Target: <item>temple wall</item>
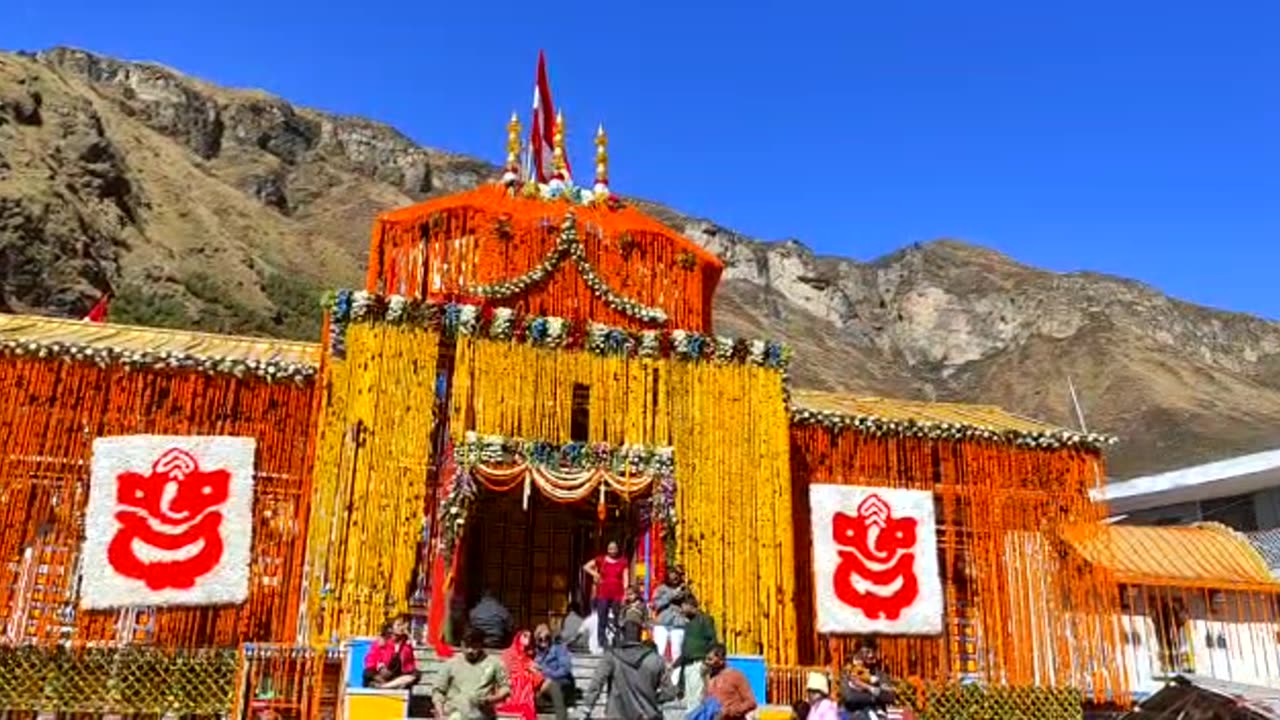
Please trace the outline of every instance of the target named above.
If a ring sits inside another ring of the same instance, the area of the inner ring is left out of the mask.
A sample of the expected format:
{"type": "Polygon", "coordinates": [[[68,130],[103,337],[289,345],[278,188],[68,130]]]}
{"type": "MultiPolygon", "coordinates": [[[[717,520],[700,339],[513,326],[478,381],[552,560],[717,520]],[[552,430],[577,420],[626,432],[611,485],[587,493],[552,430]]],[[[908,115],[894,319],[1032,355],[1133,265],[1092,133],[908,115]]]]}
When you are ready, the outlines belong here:
{"type": "MultiPolygon", "coordinates": [[[[1056,530],[1067,525],[1099,526],[1103,512],[1089,501],[1088,490],[1097,479],[1097,454],[1075,449],[1026,449],[991,441],[938,437],[905,437],[805,424],[790,428],[796,548],[809,546],[808,486],[814,482],[927,490],[935,494],[940,571],[944,589],[944,634],[936,637],[881,637],[880,649],[894,674],[941,682],[973,678],[1009,685],[1047,683],[1124,693],[1127,679],[1120,662],[1096,662],[1100,658],[1119,658],[1120,633],[1111,619],[1115,611],[1115,581],[1107,572],[1080,562],[1064,552],[1056,530]]],[[[814,618],[811,557],[802,551],[797,556],[800,659],[806,664],[839,661],[857,639],[818,636],[809,618],[814,618]]]]}
{"type": "Polygon", "coordinates": [[[255,377],[185,370],[130,368],[117,364],[7,356],[0,359],[0,522],[0,622],[6,642],[34,643],[118,641],[192,647],[232,647],[245,641],[292,641],[296,635],[310,486],[310,458],[315,398],[313,383],[271,382],[255,377]],[[95,437],[132,434],[213,435],[249,436],[256,439],[254,521],[248,602],[236,607],[176,608],[89,612],[76,607],[75,587],[88,491],[90,453],[95,437]]]}

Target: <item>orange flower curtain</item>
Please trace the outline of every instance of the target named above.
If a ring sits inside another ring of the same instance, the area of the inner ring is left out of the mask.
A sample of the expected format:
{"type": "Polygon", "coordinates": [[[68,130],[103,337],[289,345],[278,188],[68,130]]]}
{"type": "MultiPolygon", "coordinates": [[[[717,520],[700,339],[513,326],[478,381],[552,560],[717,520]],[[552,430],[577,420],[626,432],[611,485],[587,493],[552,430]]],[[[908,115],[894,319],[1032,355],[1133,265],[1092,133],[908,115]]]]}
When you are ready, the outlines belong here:
{"type": "Polygon", "coordinates": [[[0,608],[10,608],[4,630],[11,642],[129,642],[188,647],[231,647],[243,641],[291,641],[297,633],[310,487],[310,441],[313,431],[314,388],[309,381],[272,382],[249,367],[240,367],[243,378],[217,371],[215,362],[206,370],[169,370],[157,359],[154,368],[63,360],[51,349],[45,358],[12,355],[0,358],[0,476],[6,480],[0,495],[0,522],[8,529],[0,535],[0,608]],[[256,437],[257,444],[253,542],[248,601],[240,606],[87,612],[75,606],[75,574],[82,535],[91,446],[95,437],[126,434],[225,435],[256,437]]]}
{"type": "Polygon", "coordinates": [[[710,331],[713,294],[724,266],[717,258],[644,214],[628,207],[597,205],[586,206],[514,196],[501,185],[489,185],[382,215],[374,225],[366,290],[414,298],[485,300],[494,305],[511,307],[523,313],[594,321],[627,328],[678,328],[701,332],[710,331]]]}
{"type": "MultiPolygon", "coordinates": [[[[1098,694],[1127,692],[1118,628],[1114,623],[1116,584],[1111,572],[1071,556],[1058,534],[1066,526],[1091,526],[1099,532],[1105,510],[1091,503],[1088,492],[1100,478],[1100,457],[1096,450],[1069,447],[1030,449],[1002,442],[872,434],[852,427],[825,427],[813,420],[791,428],[795,542],[799,548],[809,541],[808,486],[812,483],[832,483],[929,490],[936,496],[940,561],[946,599],[946,631],[939,637],[881,638],[880,651],[895,673],[939,682],[971,677],[1015,685],[1049,684],[1091,688],[1098,694]]],[[[808,619],[813,617],[812,569],[807,553],[800,553],[797,575],[804,587],[798,595],[801,653],[804,662],[837,662],[850,652],[857,638],[819,638],[808,619]]]]}

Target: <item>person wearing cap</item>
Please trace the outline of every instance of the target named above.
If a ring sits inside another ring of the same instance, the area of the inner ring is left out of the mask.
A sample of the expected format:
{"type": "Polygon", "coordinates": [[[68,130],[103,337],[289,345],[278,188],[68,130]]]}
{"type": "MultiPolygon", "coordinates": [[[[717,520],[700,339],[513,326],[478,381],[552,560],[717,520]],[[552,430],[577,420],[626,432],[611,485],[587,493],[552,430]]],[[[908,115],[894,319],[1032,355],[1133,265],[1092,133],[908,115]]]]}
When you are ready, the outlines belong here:
{"type": "Polygon", "coordinates": [[[819,672],[810,672],[807,677],[806,694],[808,709],[807,718],[813,720],[839,720],[839,710],[835,702],[830,698],[830,684],[827,676],[819,672]]]}

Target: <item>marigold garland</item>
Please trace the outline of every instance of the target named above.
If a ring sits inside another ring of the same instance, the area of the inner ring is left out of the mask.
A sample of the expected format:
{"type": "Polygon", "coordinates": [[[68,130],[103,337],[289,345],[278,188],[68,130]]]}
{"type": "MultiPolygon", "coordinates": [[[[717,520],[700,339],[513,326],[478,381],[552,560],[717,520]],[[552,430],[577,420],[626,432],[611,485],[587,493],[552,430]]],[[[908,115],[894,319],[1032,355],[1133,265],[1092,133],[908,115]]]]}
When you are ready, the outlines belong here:
{"type": "Polygon", "coordinates": [[[331,353],[340,356],[347,327],[354,323],[380,322],[423,327],[442,332],[448,337],[470,336],[525,343],[545,348],[584,349],[596,355],[648,358],[674,357],[679,360],[750,364],[780,370],[791,362],[791,347],[778,342],[757,339],[747,340],[720,335],[706,335],[689,331],[630,330],[592,322],[579,322],[559,317],[522,316],[511,308],[492,308],[476,304],[410,300],[402,296],[381,297],[364,291],[343,290],[325,296],[322,306],[330,314],[331,324],[329,340],[331,353]]]}
{"type": "MultiPolygon", "coordinates": [[[[1089,491],[1100,478],[1098,452],[1077,447],[1048,450],[983,440],[870,434],[852,427],[834,428],[814,424],[791,426],[792,478],[795,508],[793,541],[799,549],[810,541],[808,486],[814,482],[929,490],[936,495],[939,560],[947,603],[944,634],[937,637],[882,637],[878,649],[896,676],[917,675],[931,682],[954,682],[965,678],[1020,685],[1048,683],[1092,688],[1098,696],[1123,697],[1127,691],[1116,613],[1115,577],[1108,569],[1090,566],[1073,557],[1058,536],[1060,527],[1082,525],[1097,533],[1106,510],[1090,501],[1089,491]]],[[[839,664],[856,646],[859,638],[818,636],[813,626],[813,570],[808,553],[797,553],[797,575],[802,587],[797,599],[801,662],[839,664]]]]}
{"type": "MultiPolygon", "coordinates": [[[[578,238],[576,216],[571,210],[565,216],[560,227],[559,240],[551,251],[533,268],[521,276],[513,279],[473,287],[470,293],[480,298],[501,300],[524,294],[533,288],[545,283],[566,259],[572,259],[587,286],[610,307],[623,314],[651,325],[659,325],[667,322],[667,313],[660,308],[648,306],[624,297],[615,291],[599,276],[586,258],[586,252],[578,238]]],[[[508,226],[504,234],[511,233],[508,226]]]]}
{"type": "Polygon", "coordinates": [[[375,633],[388,614],[406,610],[410,583],[418,563],[418,545],[424,533],[426,503],[431,464],[431,438],[435,420],[438,334],[411,326],[362,324],[349,329],[346,358],[328,358],[324,380],[324,398],[317,450],[314,499],[309,527],[308,624],[310,637],[316,642],[375,633]]]}
{"type": "Polygon", "coordinates": [[[788,429],[783,374],[779,369],[745,363],[683,362],[673,357],[651,359],[627,355],[603,355],[467,335],[458,338],[449,423],[455,438],[463,443],[467,432],[538,438],[554,443],[569,443],[576,388],[588,388],[588,443],[671,445],[677,459],[671,493],[659,493],[659,499],[673,504],[680,521],[662,550],[674,552],[689,572],[700,596],[723,630],[727,642],[735,652],[766,654],[771,662],[792,663],[796,656],[795,575],[791,523],[788,429]]]}

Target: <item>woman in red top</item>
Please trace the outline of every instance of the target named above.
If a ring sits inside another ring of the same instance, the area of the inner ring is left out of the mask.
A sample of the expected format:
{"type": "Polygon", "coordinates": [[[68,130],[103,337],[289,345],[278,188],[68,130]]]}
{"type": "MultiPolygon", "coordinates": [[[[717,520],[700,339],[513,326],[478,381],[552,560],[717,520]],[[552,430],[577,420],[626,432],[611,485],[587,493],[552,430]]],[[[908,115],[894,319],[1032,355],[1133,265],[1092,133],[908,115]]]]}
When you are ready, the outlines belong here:
{"type": "Polygon", "coordinates": [[[383,636],[373,645],[365,659],[363,678],[365,687],[388,689],[398,689],[410,687],[417,682],[418,676],[413,645],[409,638],[409,628],[407,620],[403,617],[398,617],[388,622],[384,629],[383,636]]]}
{"type": "Polygon", "coordinates": [[[597,632],[599,644],[603,648],[607,647],[607,631],[619,621],[618,616],[624,596],[624,591],[629,581],[629,564],[625,558],[621,557],[619,545],[616,541],[609,541],[605,554],[588,562],[584,567],[584,571],[594,580],[595,590],[593,605],[597,619],[597,632]]]}

